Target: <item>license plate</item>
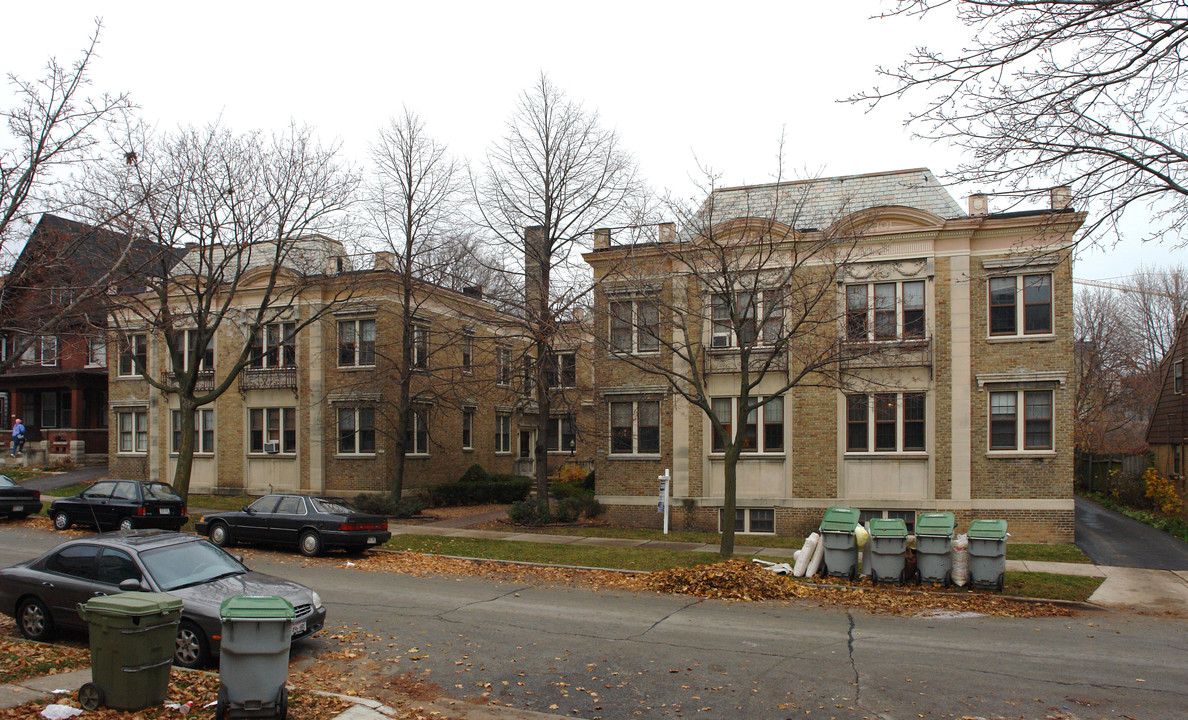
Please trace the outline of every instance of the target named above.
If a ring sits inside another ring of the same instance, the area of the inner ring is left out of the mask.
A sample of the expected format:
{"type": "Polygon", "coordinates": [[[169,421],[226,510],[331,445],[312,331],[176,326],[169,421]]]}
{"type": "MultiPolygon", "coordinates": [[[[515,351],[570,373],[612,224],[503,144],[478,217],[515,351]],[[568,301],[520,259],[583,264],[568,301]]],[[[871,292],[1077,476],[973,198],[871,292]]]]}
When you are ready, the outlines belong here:
{"type": "Polygon", "coordinates": [[[369,544],[374,544],[376,543],[376,539],[373,535],[372,537],[368,537],[367,542],[369,544]]]}
{"type": "Polygon", "coordinates": [[[158,511],[163,515],[167,515],[171,513],[170,509],[166,508],[162,508],[158,511]]]}
{"type": "Polygon", "coordinates": [[[295,636],[304,632],[305,632],[307,626],[305,621],[301,621],[293,624],[291,630],[291,635],[295,636]]]}
{"type": "Polygon", "coordinates": [[[15,512],[19,512],[23,511],[24,507],[25,506],[17,505],[13,507],[13,511],[15,512]]]}

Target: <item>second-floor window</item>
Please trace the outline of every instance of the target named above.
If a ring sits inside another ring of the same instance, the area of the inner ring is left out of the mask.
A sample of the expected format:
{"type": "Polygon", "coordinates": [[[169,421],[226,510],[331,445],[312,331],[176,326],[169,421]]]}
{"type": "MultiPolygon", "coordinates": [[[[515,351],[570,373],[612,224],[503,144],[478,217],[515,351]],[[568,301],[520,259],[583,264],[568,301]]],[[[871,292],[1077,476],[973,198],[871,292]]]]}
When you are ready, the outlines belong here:
{"type": "Polygon", "coordinates": [[[874,394],[855,394],[846,396],[846,452],[925,452],[926,418],[926,393],[878,393],[874,394]]]}
{"type": "Polygon", "coordinates": [[[500,385],[510,385],[512,372],[511,348],[504,346],[498,346],[496,352],[497,367],[496,368],[496,383],[500,385]]]}
{"type": "Polygon", "coordinates": [[[559,352],[554,355],[555,363],[547,368],[549,388],[567,388],[576,387],[576,352],[559,352]]]}
{"type": "Polygon", "coordinates": [[[375,366],[375,352],[376,330],[375,319],[355,319],[338,321],[339,344],[338,363],[339,367],[375,366]]]}
{"type": "Polygon", "coordinates": [[[421,325],[413,325],[413,349],[412,364],[413,368],[424,369],[428,367],[429,353],[429,327],[421,325]]]}
{"type": "Polygon", "coordinates": [[[990,278],[988,283],[989,291],[989,331],[991,336],[1008,336],[1038,334],[1049,334],[1053,332],[1052,308],[1052,274],[1037,274],[990,278]]]}
{"type": "Polygon", "coordinates": [[[1183,394],[1183,361],[1179,360],[1174,363],[1173,368],[1173,379],[1174,393],[1179,394],[1183,394]]]}
{"type": "Polygon", "coordinates": [[[610,318],[609,322],[610,342],[613,351],[625,353],[646,353],[659,351],[659,309],[655,300],[645,299],[610,301],[610,318]]]}
{"type": "Polygon", "coordinates": [[[729,296],[725,294],[714,294],[711,299],[711,348],[745,347],[752,346],[758,343],[771,344],[778,342],[783,328],[783,316],[781,299],[777,291],[768,289],[759,293],[739,292],[729,296]],[[737,322],[733,322],[731,316],[731,305],[732,301],[737,322]]]}
{"type": "Polygon", "coordinates": [[[54,366],[58,364],[58,340],[56,336],[48,335],[44,335],[39,338],[39,354],[40,364],[44,366],[54,366]]]}
{"type": "Polygon", "coordinates": [[[106,340],[102,337],[89,337],[86,339],[87,345],[87,366],[106,366],[106,340]]]}
{"type": "Polygon", "coordinates": [[[214,339],[209,337],[204,347],[199,348],[199,331],[195,329],[183,331],[181,338],[182,344],[182,351],[180,357],[175,358],[174,367],[187,372],[195,368],[200,372],[209,372],[214,370],[214,339]]]}
{"type": "Polygon", "coordinates": [[[295,366],[295,323],[289,322],[270,324],[252,334],[249,367],[254,368],[268,368],[291,367],[295,366]]]}
{"type": "Polygon", "coordinates": [[[119,376],[129,377],[139,375],[147,363],[147,338],[145,334],[134,333],[128,335],[121,340],[118,370],[119,376]]]}
{"type": "Polygon", "coordinates": [[[462,370],[469,373],[473,368],[473,334],[470,332],[465,332],[462,337],[461,351],[462,370]]]}
{"type": "Polygon", "coordinates": [[[846,336],[849,341],[860,342],[923,339],[925,335],[925,281],[890,282],[851,284],[846,286],[846,336]]]}
{"type": "MultiPolygon", "coordinates": [[[[773,397],[760,408],[752,409],[746,420],[742,451],[746,453],[784,452],[784,409],[782,397],[773,397]]],[[[739,415],[738,398],[734,397],[711,398],[711,403],[716,416],[724,427],[727,437],[733,440],[734,420],[739,415]]],[[[726,449],[723,441],[711,427],[711,447],[713,452],[722,452],[726,449]]]]}

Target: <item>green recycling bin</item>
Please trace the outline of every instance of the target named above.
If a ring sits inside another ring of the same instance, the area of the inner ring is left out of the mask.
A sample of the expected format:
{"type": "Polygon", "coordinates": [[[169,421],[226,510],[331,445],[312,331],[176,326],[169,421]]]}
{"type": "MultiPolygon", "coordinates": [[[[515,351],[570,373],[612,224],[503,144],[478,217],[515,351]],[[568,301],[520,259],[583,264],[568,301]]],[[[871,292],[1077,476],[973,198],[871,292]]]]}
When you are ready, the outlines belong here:
{"type": "Polygon", "coordinates": [[[882,582],[902,583],[904,579],[907,542],[907,530],[905,522],[898,518],[874,518],[870,520],[871,566],[871,580],[873,585],[882,582]]]}
{"type": "Polygon", "coordinates": [[[1007,521],[999,520],[975,520],[971,522],[968,532],[969,546],[968,545],[970,580],[973,587],[1000,591],[1004,588],[1005,572],[1005,552],[1007,537],[1007,521]]]}
{"type": "Polygon", "coordinates": [[[166,696],[178,627],[183,607],[182,599],[161,593],[129,592],[108,596],[97,596],[78,606],[79,616],[88,623],[92,668],[92,682],[83,685],[77,694],[83,709],[94,710],[102,706],[118,710],[138,710],[163,703],[166,696]]]}
{"type": "Polygon", "coordinates": [[[954,514],[946,512],[921,513],[915,524],[916,540],[917,581],[922,582],[950,584],[952,565],[951,547],[956,524],[954,514]]]}
{"type": "Polygon", "coordinates": [[[216,706],[216,720],[227,718],[286,718],[288,701],[286,687],[292,625],[295,615],[293,605],[284,598],[272,596],[238,596],[225,599],[220,608],[222,630],[219,671],[220,683],[216,706]]]}
{"type": "Polygon", "coordinates": [[[859,513],[858,509],[834,506],[827,508],[820,527],[821,541],[824,545],[822,569],[822,574],[853,579],[857,573],[858,547],[854,533],[859,521],[859,513]]]}

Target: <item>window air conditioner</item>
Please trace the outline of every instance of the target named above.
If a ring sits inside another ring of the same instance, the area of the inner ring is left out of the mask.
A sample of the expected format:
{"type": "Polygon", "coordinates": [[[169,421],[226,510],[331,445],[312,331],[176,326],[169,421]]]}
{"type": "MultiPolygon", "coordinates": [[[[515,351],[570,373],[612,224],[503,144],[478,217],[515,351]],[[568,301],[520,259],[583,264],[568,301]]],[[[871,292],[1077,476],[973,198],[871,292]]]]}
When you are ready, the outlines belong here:
{"type": "Polygon", "coordinates": [[[280,451],[280,446],[279,441],[266,441],[264,444],[264,452],[270,454],[278,454],[280,451]]]}

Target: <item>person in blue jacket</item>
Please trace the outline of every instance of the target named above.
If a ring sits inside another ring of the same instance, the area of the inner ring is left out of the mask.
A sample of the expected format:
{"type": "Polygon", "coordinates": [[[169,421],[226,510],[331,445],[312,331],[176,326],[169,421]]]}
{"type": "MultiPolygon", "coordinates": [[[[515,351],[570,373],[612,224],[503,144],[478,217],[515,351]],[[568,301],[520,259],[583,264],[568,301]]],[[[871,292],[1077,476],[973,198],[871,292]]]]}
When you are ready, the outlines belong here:
{"type": "Polygon", "coordinates": [[[12,430],[12,457],[15,457],[23,453],[23,449],[25,441],[25,435],[26,429],[19,418],[16,418],[12,430]]]}

